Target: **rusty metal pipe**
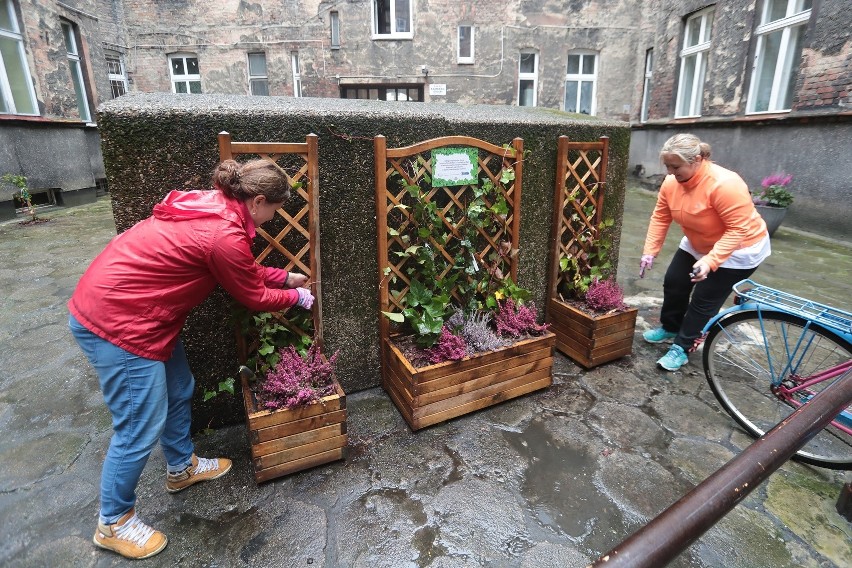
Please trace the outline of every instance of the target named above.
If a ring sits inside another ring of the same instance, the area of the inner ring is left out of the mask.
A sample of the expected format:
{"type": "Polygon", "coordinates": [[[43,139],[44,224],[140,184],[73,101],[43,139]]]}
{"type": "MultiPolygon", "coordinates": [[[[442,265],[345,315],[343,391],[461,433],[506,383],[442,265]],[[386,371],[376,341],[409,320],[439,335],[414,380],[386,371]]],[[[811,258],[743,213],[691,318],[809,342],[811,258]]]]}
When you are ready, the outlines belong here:
{"type": "Polygon", "coordinates": [[[848,374],[832,384],[801,407],[646,525],[594,562],[590,567],[625,568],[658,568],[669,563],[710,528],[775,471],[852,402],[852,374],[848,374]]]}

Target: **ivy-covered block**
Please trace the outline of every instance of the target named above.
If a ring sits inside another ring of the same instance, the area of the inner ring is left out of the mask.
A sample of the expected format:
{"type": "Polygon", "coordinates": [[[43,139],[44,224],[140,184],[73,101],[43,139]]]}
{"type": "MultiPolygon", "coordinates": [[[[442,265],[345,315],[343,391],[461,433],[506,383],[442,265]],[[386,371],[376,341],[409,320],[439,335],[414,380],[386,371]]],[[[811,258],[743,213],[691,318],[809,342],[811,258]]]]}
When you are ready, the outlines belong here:
{"type": "Polygon", "coordinates": [[[475,354],[458,361],[446,361],[438,364],[415,368],[395,344],[392,337],[386,340],[383,383],[383,388],[389,395],[412,430],[418,430],[550,386],[552,382],[553,349],[556,338],[555,333],[547,332],[541,336],[523,340],[495,351],[475,354]]]}

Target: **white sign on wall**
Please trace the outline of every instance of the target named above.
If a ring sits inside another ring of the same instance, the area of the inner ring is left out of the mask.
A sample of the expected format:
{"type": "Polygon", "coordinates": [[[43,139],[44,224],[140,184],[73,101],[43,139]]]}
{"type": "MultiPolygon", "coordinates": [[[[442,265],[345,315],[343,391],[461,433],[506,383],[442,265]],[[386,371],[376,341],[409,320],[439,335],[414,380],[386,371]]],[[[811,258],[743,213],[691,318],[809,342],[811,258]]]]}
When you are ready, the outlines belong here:
{"type": "Polygon", "coordinates": [[[446,84],[429,84],[429,92],[430,96],[446,96],[446,84]]]}

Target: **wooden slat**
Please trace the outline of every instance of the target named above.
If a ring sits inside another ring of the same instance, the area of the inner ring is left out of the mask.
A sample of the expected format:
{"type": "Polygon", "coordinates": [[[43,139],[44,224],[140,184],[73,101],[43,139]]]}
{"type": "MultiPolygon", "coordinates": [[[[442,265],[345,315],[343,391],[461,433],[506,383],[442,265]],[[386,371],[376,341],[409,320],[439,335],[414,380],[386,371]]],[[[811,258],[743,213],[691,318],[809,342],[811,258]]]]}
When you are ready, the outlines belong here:
{"type": "Polygon", "coordinates": [[[275,466],[255,472],[255,477],[257,484],[286,475],[342,459],[345,457],[345,448],[335,448],[327,451],[291,461],[275,466]]]}
{"type": "Polygon", "coordinates": [[[303,432],[271,439],[267,441],[253,444],[251,449],[253,457],[258,457],[282,451],[286,449],[297,447],[312,442],[346,434],[347,428],[345,422],[339,422],[325,426],[312,428],[303,432]]]}
{"type": "Polygon", "coordinates": [[[323,413],[293,421],[284,422],[263,428],[250,430],[250,438],[253,444],[266,442],[278,438],[308,431],[312,429],[319,428],[332,424],[340,423],[346,420],[347,414],[345,409],[341,409],[323,413]]]}
{"type": "Polygon", "coordinates": [[[255,470],[260,470],[267,469],[274,466],[283,464],[335,449],[345,447],[347,443],[347,435],[341,435],[315,441],[296,447],[287,449],[274,453],[264,455],[254,458],[255,470]]]}
{"type": "Polygon", "coordinates": [[[337,393],[324,397],[315,403],[293,409],[284,409],[276,411],[264,410],[257,410],[254,400],[254,396],[250,389],[247,381],[241,377],[244,401],[246,408],[248,426],[250,430],[257,430],[284,423],[295,421],[329,412],[345,409],[345,395],[341,395],[342,389],[336,384],[337,393]]]}

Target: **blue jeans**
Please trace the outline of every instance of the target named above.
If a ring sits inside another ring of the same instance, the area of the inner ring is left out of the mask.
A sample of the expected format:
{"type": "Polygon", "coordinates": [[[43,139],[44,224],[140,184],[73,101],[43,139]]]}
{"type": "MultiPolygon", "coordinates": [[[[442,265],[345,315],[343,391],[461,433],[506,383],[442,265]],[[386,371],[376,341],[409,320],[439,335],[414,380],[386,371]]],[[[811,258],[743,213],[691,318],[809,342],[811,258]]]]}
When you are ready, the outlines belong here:
{"type": "Polygon", "coordinates": [[[134,507],[136,499],[135,490],[142,472],[152,450],[159,439],[166,459],[168,472],[177,473],[190,466],[194,447],[190,437],[191,413],[191,402],[194,389],[194,378],[190,370],[182,343],[178,341],[171,358],[165,363],[137,356],[95,335],[71,316],[69,326],[78,344],[98,374],[100,386],[106,403],[112,415],[113,434],[102,470],[100,490],[100,522],[112,524],[134,507]]]}

